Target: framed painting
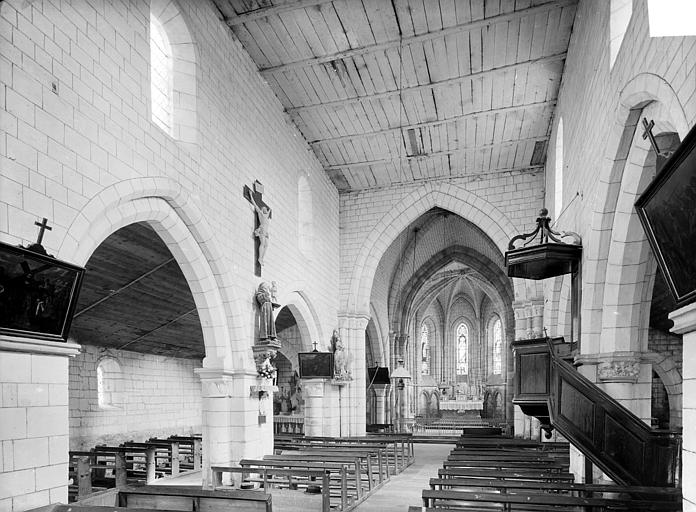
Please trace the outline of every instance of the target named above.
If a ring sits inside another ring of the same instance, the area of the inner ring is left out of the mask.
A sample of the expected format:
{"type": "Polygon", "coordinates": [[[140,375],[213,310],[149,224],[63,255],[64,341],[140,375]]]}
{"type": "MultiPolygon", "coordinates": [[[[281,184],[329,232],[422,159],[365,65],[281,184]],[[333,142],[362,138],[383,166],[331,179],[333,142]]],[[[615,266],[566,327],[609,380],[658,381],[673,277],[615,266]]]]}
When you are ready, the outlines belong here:
{"type": "Polygon", "coordinates": [[[67,339],[84,272],[83,268],[19,247],[13,246],[0,242],[0,334],[64,342],[67,339]]]}
{"type": "Polygon", "coordinates": [[[298,353],[299,371],[300,378],[334,378],[334,354],[330,352],[308,352],[306,353],[298,353]]]}
{"type": "Polygon", "coordinates": [[[667,282],[668,286],[676,301],[678,308],[696,301],[696,126],[690,131],[676,151],[667,161],[661,171],[639,198],[635,204],[638,215],[646,233],[650,245],[667,282]]]}

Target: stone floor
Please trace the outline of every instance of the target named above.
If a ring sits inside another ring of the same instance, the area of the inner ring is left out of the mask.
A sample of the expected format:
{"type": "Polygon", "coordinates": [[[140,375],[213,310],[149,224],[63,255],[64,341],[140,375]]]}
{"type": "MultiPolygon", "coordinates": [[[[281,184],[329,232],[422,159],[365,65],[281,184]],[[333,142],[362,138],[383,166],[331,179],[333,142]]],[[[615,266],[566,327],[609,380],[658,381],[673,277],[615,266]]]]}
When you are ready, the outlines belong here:
{"type": "MultiPolygon", "coordinates": [[[[414,505],[418,506],[422,505],[421,494],[422,490],[428,487],[429,479],[437,476],[438,469],[454,446],[453,444],[415,444],[415,462],[401,473],[392,477],[384,486],[353,510],[360,512],[407,512],[409,506],[414,505]]],[[[311,496],[293,491],[285,491],[273,489],[273,512],[306,512],[314,510],[321,510],[321,503],[318,496],[311,496]]],[[[174,478],[157,480],[155,485],[201,485],[201,476],[200,472],[194,472],[174,478]]]]}
{"type": "Polygon", "coordinates": [[[430,478],[437,477],[438,470],[454,446],[453,444],[415,444],[415,462],[401,473],[393,477],[384,486],[358,506],[354,511],[361,512],[407,512],[409,506],[418,506],[422,504],[421,494],[422,490],[429,487],[428,483],[430,478]]]}

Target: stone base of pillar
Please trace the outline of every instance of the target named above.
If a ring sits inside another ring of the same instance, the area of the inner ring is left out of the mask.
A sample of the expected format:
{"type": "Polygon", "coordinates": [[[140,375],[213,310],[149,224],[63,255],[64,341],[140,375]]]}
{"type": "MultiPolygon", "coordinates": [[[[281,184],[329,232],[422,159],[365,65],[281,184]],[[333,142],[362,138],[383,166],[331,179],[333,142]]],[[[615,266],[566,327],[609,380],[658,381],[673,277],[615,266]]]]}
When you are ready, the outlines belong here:
{"type": "Polygon", "coordinates": [[[310,379],[302,379],[302,387],[305,400],[304,414],[305,413],[304,430],[305,436],[334,437],[339,437],[341,424],[340,393],[341,386],[334,384],[331,380],[323,378],[314,378],[310,379]]]}

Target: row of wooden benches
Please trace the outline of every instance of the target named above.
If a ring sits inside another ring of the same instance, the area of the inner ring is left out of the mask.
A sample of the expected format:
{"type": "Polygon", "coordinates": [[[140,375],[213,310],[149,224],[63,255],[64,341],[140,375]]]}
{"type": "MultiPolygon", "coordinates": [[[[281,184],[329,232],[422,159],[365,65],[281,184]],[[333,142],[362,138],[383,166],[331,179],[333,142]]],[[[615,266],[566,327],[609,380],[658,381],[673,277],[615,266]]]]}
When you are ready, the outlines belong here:
{"type": "Polygon", "coordinates": [[[119,487],[137,483],[151,483],[157,478],[165,476],[175,476],[185,471],[200,471],[202,460],[201,436],[172,436],[166,439],[153,438],[145,442],[127,442],[117,446],[97,446],[88,451],[70,451],[69,478],[71,482],[69,489],[70,502],[104,488],[119,487]]]}
{"type": "Polygon", "coordinates": [[[212,466],[214,489],[226,489],[230,483],[225,474],[239,475],[242,483],[259,485],[266,489],[314,490],[322,495],[322,511],[335,510],[348,511],[363,501],[384,484],[392,476],[402,471],[413,462],[414,452],[410,436],[381,435],[356,438],[276,437],[274,454],[258,459],[244,459],[235,467],[212,466]]]}
{"type": "Polygon", "coordinates": [[[533,511],[587,510],[597,511],[614,510],[648,511],[653,510],[681,510],[681,493],[679,489],[575,483],[573,474],[569,472],[568,443],[541,443],[497,436],[474,437],[462,436],[439,470],[437,477],[429,480],[430,488],[422,491],[423,507],[409,507],[409,512],[434,512],[442,509],[464,511],[516,510],[533,511]]]}

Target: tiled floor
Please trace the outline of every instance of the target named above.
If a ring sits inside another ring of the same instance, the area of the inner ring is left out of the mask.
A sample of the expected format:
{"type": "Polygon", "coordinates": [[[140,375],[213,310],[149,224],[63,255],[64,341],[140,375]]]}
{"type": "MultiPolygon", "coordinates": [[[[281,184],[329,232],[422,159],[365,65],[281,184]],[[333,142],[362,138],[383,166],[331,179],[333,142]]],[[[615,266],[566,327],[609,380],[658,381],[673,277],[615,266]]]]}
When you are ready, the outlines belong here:
{"type": "Polygon", "coordinates": [[[442,467],[443,462],[454,446],[450,444],[415,444],[415,462],[400,474],[393,477],[385,485],[356,508],[356,512],[407,512],[409,506],[414,505],[419,507],[422,503],[421,494],[422,490],[429,487],[428,483],[430,478],[437,477],[438,468],[442,467]]]}

